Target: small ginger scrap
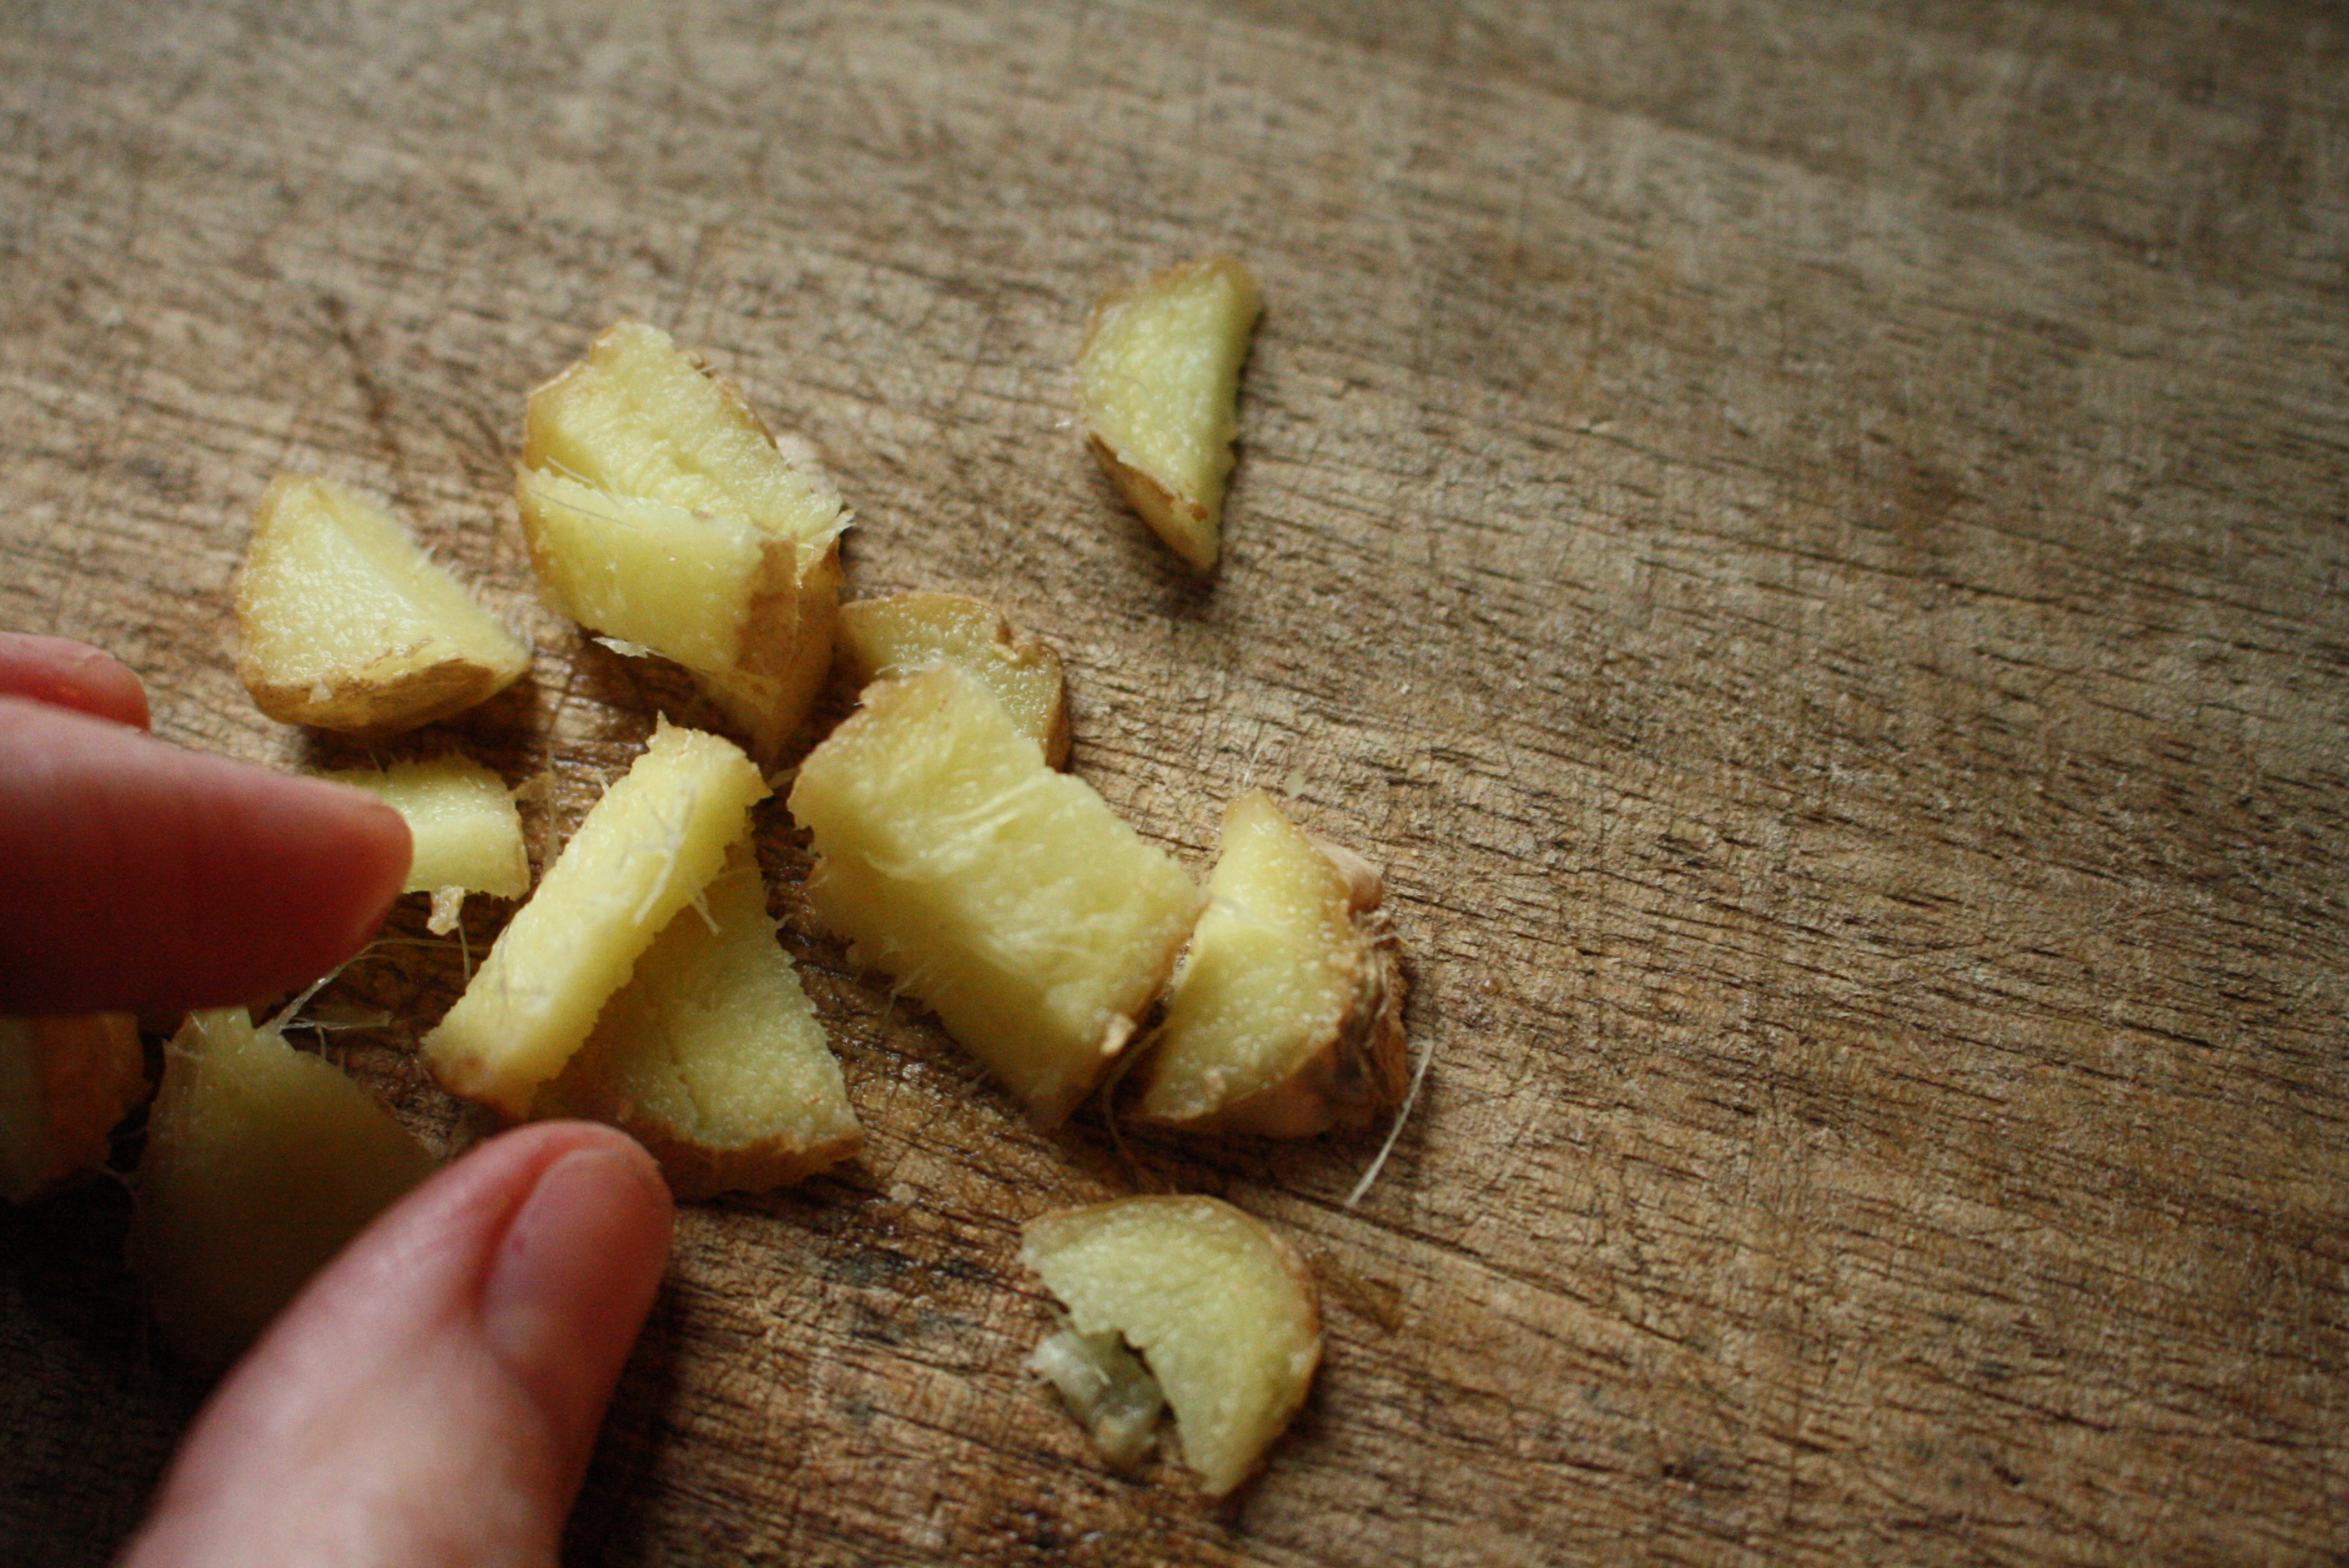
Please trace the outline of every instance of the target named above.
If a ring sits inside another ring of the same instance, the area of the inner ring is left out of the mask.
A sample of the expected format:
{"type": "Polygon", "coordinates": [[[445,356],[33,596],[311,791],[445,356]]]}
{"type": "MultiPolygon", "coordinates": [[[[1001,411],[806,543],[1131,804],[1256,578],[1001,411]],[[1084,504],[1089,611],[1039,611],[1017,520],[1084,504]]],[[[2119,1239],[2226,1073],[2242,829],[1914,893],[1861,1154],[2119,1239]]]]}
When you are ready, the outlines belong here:
{"type": "Polygon", "coordinates": [[[1097,1449],[1111,1464],[1123,1468],[1137,1463],[1152,1450],[1167,1402],[1156,1379],[1114,1329],[1085,1334],[1069,1324],[1064,1313],[1058,1329],[1038,1343],[1025,1365],[1052,1385],[1074,1417],[1086,1428],[1097,1449]]]}
{"type": "Polygon", "coordinates": [[[39,1196],[102,1164],[109,1151],[109,1135],[146,1090],[145,1066],[134,1019],[129,1014],[103,1013],[58,1016],[0,1016],[0,1199],[19,1203],[39,1196]]]}
{"type": "Polygon", "coordinates": [[[331,770],[321,777],[367,790],[399,812],[409,827],[412,845],[410,871],[403,890],[430,894],[429,931],[442,935],[453,929],[468,892],[514,899],[529,892],[530,869],[520,817],[510,791],[493,771],[471,758],[453,754],[434,759],[398,762],[385,769],[331,770]]]}

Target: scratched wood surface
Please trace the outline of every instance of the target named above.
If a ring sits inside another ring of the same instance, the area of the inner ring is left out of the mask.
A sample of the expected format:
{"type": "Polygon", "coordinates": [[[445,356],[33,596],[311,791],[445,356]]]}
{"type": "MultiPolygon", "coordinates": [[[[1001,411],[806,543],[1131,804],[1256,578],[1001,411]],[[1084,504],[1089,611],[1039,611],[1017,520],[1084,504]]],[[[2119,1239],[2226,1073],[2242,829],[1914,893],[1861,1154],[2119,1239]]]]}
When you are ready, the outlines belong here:
{"type": "MultiPolygon", "coordinates": [[[[1097,1115],[1047,1138],[798,913],[787,822],[764,834],[787,936],[834,1029],[870,1148],[836,1179],[685,1214],[670,1281],[617,1401],[571,1542],[578,1563],[2302,1563],[2349,1550],[2349,24],[2329,3],[1519,0],[1402,7],[1306,0],[823,4],[179,5],[14,0],[0,27],[0,624],[90,638],[143,673],[164,735],[292,769],[356,755],[263,720],[233,681],[228,594],[253,500],[281,468],[324,469],[388,494],[539,644],[535,681],[434,739],[556,782],[544,826],[562,831],[678,692],[536,607],[508,495],[522,394],[622,313],[668,325],[820,448],[854,509],[853,591],[936,586],[988,594],[1061,646],[1073,677],[1077,769],[1146,832],[1204,871],[1222,800],[1257,783],[1386,867],[1433,1074],[1379,1183],[1349,1207],[1372,1144],[1113,1140],[1097,1115]],[[1324,1280],[1330,1346],[1315,1397],[1256,1485],[1212,1506],[1172,1466],[1115,1478],[1019,1367],[1047,1306],[1014,1259],[1016,1225],[1042,1208],[1145,1188],[1217,1191],[1294,1235],[1324,1280]],[[1070,360],[1092,295],[1147,268],[1216,248],[1244,254],[1267,287],[1221,574],[1195,585],[1118,506],[1070,429],[1070,360]]],[[[155,1348],[117,1258],[127,1199],[106,1184],[0,1222],[0,1561],[99,1563],[129,1527],[202,1390],[155,1348]]],[[[429,1133],[455,1122],[409,1055],[461,977],[460,952],[405,939],[352,970],[340,1005],[399,1017],[329,1047],[429,1133]]]]}

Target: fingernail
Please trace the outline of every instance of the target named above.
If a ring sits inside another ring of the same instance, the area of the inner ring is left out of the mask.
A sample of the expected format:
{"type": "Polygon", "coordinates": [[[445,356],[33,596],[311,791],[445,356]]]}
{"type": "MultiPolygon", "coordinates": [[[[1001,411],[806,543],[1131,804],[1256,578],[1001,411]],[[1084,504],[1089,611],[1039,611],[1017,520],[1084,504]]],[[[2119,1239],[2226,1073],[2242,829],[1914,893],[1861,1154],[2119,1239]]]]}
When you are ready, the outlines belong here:
{"type": "Polygon", "coordinates": [[[129,727],[146,729],[150,720],[150,708],[142,686],[136,675],[114,656],[94,647],[75,647],[62,666],[62,702],[129,727]]]}
{"type": "Polygon", "coordinates": [[[665,1262],[673,1210],[670,1196],[648,1157],[638,1149],[606,1146],[571,1150],[547,1166],[507,1229],[482,1292],[483,1335],[493,1354],[532,1394],[558,1432],[591,1432],[652,1300],[665,1262]]]}

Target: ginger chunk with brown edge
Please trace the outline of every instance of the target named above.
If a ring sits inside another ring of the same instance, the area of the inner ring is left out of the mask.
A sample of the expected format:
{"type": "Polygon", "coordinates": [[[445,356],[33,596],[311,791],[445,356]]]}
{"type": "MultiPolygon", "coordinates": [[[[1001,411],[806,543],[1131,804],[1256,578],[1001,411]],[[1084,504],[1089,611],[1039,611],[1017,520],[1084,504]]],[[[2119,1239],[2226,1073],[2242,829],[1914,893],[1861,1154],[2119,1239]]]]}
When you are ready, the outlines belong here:
{"type": "Polygon", "coordinates": [[[595,631],[647,648],[683,665],[766,761],[802,719],[830,665],[840,577],[838,539],[848,520],[832,481],[807,458],[788,456],[741,394],[654,326],[625,321],[601,334],[585,358],[530,395],[518,494],[523,525],[544,593],[554,606],[595,631]]]}
{"type": "Polygon", "coordinates": [[[977,677],[947,665],[868,688],[864,704],[803,761],[789,800],[793,818],[811,832],[817,861],[805,890],[817,917],[849,942],[854,961],[889,974],[1017,1094],[1038,1126],[1057,1126],[1100,1078],[1164,981],[1204,899],[1180,864],[1144,841],[1084,782],[1047,768],[1041,752],[977,677]]]}
{"type": "Polygon", "coordinates": [[[264,491],[236,594],[240,677],[258,707],[276,720],[369,735],[390,734],[462,712],[514,682],[532,662],[529,646],[499,623],[379,505],[332,480],[285,474],[264,491]]]}
{"type": "Polygon", "coordinates": [[[838,1064],[791,960],[779,944],[760,869],[746,840],[736,844],[699,904],[681,909],[642,957],[627,984],[607,1002],[590,1038],[533,1106],[535,1117],[574,1116],[606,1121],[627,1131],[654,1153],[678,1198],[692,1200],[729,1191],[765,1191],[823,1171],[856,1151],[862,1137],[838,1064]]]}
{"type": "Polygon", "coordinates": [[[454,754],[433,759],[395,763],[388,768],[329,771],[322,777],[367,790],[399,812],[411,830],[412,857],[404,892],[428,892],[431,899],[429,930],[444,934],[453,928],[468,891],[511,900],[529,892],[530,869],[520,817],[510,792],[493,771],[470,758],[454,754]]]}
{"type": "Polygon", "coordinates": [[[102,1013],[56,1016],[0,1016],[0,1198],[19,1203],[39,1195],[106,1160],[110,1132],[145,1091],[145,1066],[134,1020],[129,1014],[102,1013]]]}
{"type": "Polygon", "coordinates": [[[909,674],[942,662],[959,663],[985,684],[1023,731],[1037,740],[1052,768],[1065,768],[1071,738],[1061,657],[1039,637],[1016,630],[997,608],[978,599],[939,592],[909,592],[842,605],[839,655],[859,688],[873,681],[909,674]]]}
{"type": "Polygon", "coordinates": [[[589,811],[527,903],[514,913],[463,994],[425,1041],[426,1060],[444,1088],[518,1120],[526,1115],[540,1085],[556,1076],[592,1030],[605,1001],[626,983],[639,958],[678,912],[695,902],[719,872],[730,847],[744,836],[749,810],[769,792],[758,770],[733,742],[663,721],[647,749],[589,811]]]}
{"type": "Polygon", "coordinates": [[[1398,1101],[1404,1088],[1403,982],[1390,942],[1375,917],[1383,891],[1378,874],[1354,854],[1316,842],[1292,824],[1263,791],[1235,798],[1226,810],[1222,848],[1207,885],[1209,902],[1174,981],[1164,1020],[1139,1070],[1143,1085],[1133,1113],[1142,1119],[1197,1129],[1303,1137],[1334,1127],[1361,1128],[1398,1101]]]}
{"type": "MultiPolygon", "coordinates": [[[[1088,1337],[1115,1334],[1139,1354],[1174,1415],[1182,1456],[1210,1496],[1224,1496],[1245,1480],[1303,1402],[1321,1355],[1318,1292],[1295,1250],[1261,1222],[1216,1198],[1186,1195],[1136,1197],[1040,1215],[1023,1227],[1022,1259],[1067,1307],[1069,1334],[1088,1337]]],[[[1130,1397],[1083,1412],[1098,1429],[1102,1416],[1135,1406],[1130,1397]]]]}
{"type": "Polygon", "coordinates": [[[255,1028],[241,1008],[193,1013],[170,1046],[139,1171],[130,1250],[132,1264],[147,1284],[156,1316],[172,1344],[193,1360],[217,1366],[233,1358],[340,1248],[380,1212],[428,1175],[434,1162],[423,1147],[359,1086],[326,1060],[293,1048],[274,1028],[255,1028]]]}
{"type": "Polygon", "coordinates": [[[1077,361],[1080,410],[1090,446],[1121,492],[1173,551],[1198,573],[1212,571],[1218,556],[1223,495],[1233,460],[1238,380],[1262,304],[1257,285],[1247,268],[1234,258],[1216,257],[1180,265],[1105,295],[1093,311],[1077,361]]]}

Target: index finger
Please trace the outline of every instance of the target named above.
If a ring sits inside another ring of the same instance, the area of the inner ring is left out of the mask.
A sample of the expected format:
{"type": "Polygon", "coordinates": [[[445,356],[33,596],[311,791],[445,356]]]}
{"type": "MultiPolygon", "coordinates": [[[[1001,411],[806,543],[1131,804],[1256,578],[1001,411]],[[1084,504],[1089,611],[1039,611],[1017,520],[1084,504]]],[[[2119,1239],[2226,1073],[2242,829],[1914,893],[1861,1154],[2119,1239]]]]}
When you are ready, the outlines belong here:
{"type": "Polygon", "coordinates": [[[255,765],[191,751],[75,711],[0,696],[0,1012],[47,1013],[232,1005],[306,983],[346,961],[369,938],[406,879],[411,849],[408,826],[397,812],[355,788],[277,774],[255,765]]]}
{"type": "Polygon", "coordinates": [[[149,705],[139,678],[127,665],[94,646],[67,638],[0,631],[0,696],[22,696],[54,707],[66,707],[136,728],[146,728],[150,719],[149,705]]]}

